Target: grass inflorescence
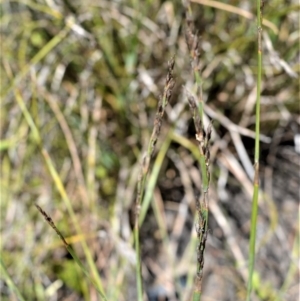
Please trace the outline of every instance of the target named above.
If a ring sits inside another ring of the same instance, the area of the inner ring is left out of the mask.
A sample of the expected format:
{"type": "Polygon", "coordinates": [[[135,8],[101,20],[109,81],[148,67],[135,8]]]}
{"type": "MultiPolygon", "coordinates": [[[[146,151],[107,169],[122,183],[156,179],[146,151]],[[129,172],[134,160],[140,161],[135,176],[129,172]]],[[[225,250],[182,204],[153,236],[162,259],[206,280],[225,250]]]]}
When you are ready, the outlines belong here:
{"type": "Polygon", "coordinates": [[[208,195],[209,191],[210,173],[209,167],[210,163],[210,146],[211,132],[212,130],[211,123],[205,131],[204,127],[203,122],[200,117],[198,107],[193,96],[188,96],[189,105],[191,110],[194,121],[196,132],[196,139],[199,146],[201,171],[202,179],[202,188],[200,200],[197,203],[197,213],[198,217],[196,225],[196,230],[198,239],[197,252],[197,272],[195,282],[194,296],[193,300],[200,300],[201,296],[202,288],[202,284],[204,264],[204,255],[205,247],[209,229],[208,228],[208,205],[209,199],[208,195]]]}
{"type": "Polygon", "coordinates": [[[138,300],[141,301],[143,300],[143,293],[142,282],[141,265],[139,235],[139,218],[143,196],[144,196],[145,182],[146,184],[147,177],[149,170],[151,158],[153,155],[156,143],[160,133],[164,115],[166,107],[171,97],[173,88],[175,83],[173,76],[173,70],[175,62],[173,57],[168,63],[168,72],[166,78],[163,95],[161,97],[159,101],[157,110],[154,122],[153,130],[150,138],[148,147],[147,152],[143,159],[140,173],[138,178],[137,189],[137,194],[135,206],[135,216],[134,233],[135,247],[137,258],[137,264],[136,268],[137,282],[138,300]]]}

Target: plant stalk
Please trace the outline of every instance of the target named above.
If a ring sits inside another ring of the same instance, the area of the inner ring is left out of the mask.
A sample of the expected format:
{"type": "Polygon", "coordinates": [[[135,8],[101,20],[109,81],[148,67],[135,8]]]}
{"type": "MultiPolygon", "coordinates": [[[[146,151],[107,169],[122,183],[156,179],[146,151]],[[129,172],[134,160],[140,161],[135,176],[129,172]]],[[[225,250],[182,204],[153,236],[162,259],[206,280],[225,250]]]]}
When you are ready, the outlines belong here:
{"type": "Polygon", "coordinates": [[[255,262],[255,251],[256,233],[257,221],[258,209],[259,187],[259,165],[260,143],[259,139],[260,133],[260,104],[261,92],[262,70],[262,15],[263,3],[261,0],[257,0],[257,52],[257,64],[258,68],[257,75],[257,87],[256,110],[256,117],[255,140],[255,149],[254,168],[255,172],[254,177],[254,186],[252,202],[251,223],[250,241],[249,248],[249,259],[248,274],[247,297],[247,301],[250,301],[253,284],[253,274],[255,262]]]}

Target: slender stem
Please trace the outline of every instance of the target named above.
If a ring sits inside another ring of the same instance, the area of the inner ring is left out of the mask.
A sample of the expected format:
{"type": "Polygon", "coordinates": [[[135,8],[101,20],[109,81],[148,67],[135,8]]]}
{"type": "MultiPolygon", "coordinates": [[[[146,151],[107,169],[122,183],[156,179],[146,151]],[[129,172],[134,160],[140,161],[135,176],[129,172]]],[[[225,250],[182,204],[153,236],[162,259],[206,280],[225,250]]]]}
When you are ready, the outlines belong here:
{"type": "MultiPolygon", "coordinates": [[[[168,63],[168,71],[164,88],[164,92],[158,104],[153,130],[151,135],[146,154],[143,160],[137,186],[137,194],[135,206],[135,215],[134,236],[136,256],[137,263],[136,266],[136,279],[137,289],[138,301],[143,301],[143,288],[142,283],[141,262],[140,252],[139,231],[139,224],[140,212],[142,204],[147,176],[148,176],[151,158],[153,154],[160,132],[165,109],[170,99],[175,82],[173,78],[173,70],[175,62],[173,57],[168,63]]],[[[143,219],[145,213],[143,210],[143,219]]]]}
{"type": "Polygon", "coordinates": [[[202,283],[204,264],[204,255],[207,237],[208,235],[208,194],[210,178],[209,164],[210,154],[209,143],[211,135],[211,123],[205,131],[204,124],[204,106],[202,85],[203,81],[201,77],[200,66],[200,61],[199,63],[201,49],[200,46],[200,40],[192,18],[192,11],[189,2],[187,2],[186,11],[186,19],[187,23],[186,40],[190,54],[192,71],[194,76],[195,93],[197,98],[197,102],[193,95],[188,95],[188,100],[194,121],[196,133],[196,139],[198,143],[200,158],[200,164],[202,184],[201,198],[198,200],[197,207],[197,216],[198,220],[196,223],[197,241],[197,269],[194,286],[193,301],[201,301],[202,283]]]}
{"type": "MultiPolygon", "coordinates": [[[[34,122],[30,113],[27,108],[21,95],[18,91],[15,91],[15,97],[20,108],[27,122],[31,129],[34,138],[36,143],[40,149],[42,155],[45,161],[47,167],[56,187],[60,194],[66,206],[73,223],[78,234],[82,233],[78,220],[73,209],[71,201],[68,196],[61,179],[59,175],[49,154],[42,144],[42,140],[38,129],[34,122]]],[[[98,272],[94,262],[90,251],[85,240],[81,240],[81,244],[85,254],[88,264],[93,276],[94,282],[97,286],[97,288],[103,296],[105,296],[101,280],[98,272]]]]}
{"type": "Polygon", "coordinates": [[[138,219],[135,224],[134,232],[135,246],[137,262],[136,265],[136,273],[137,289],[137,293],[138,301],[142,301],[143,299],[143,287],[142,283],[141,264],[140,249],[139,234],[139,230],[138,219]]]}
{"type": "MultiPolygon", "coordinates": [[[[249,269],[248,267],[249,272],[248,276],[247,297],[247,301],[250,301],[253,283],[253,275],[255,260],[255,250],[256,230],[257,221],[258,205],[259,186],[258,181],[255,185],[254,183],[254,189],[252,201],[251,223],[250,243],[249,246],[249,269]]],[[[256,165],[256,169],[258,170],[258,165],[256,165]]]]}
{"type": "Polygon", "coordinates": [[[1,278],[3,277],[6,283],[12,292],[17,296],[18,300],[23,301],[25,301],[25,299],[21,293],[11,277],[8,272],[7,269],[2,260],[2,258],[0,258],[0,272],[1,278]]]}
{"type": "Polygon", "coordinates": [[[258,67],[257,80],[257,88],[256,111],[256,118],[255,141],[255,153],[254,164],[255,168],[254,183],[254,187],[252,203],[251,222],[251,228],[249,250],[249,265],[248,269],[249,273],[248,275],[247,296],[247,301],[250,301],[253,284],[253,274],[255,262],[255,250],[256,232],[258,209],[259,185],[259,157],[260,149],[259,151],[260,143],[259,145],[260,125],[260,105],[261,89],[262,67],[262,13],[263,3],[261,0],[257,0],[257,33],[258,31],[257,40],[258,46],[257,63],[258,67]]]}
{"type": "Polygon", "coordinates": [[[32,67],[38,63],[54,48],[65,38],[71,29],[70,25],[67,24],[64,28],[45,45],[30,61],[21,71],[13,80],[10,86],[9,86],[6,91],[5,89],[3,95],[6,95],[14,89],[24,78],[29,72],[32,67]]]}
{"type": "Polygon", "coordinates": [[[91,278],[89,273],[72,248],[67,242],[62,234],[59,230],[54,223],[52,219],[39,205],[35,204],[35,205],[38,210],[43,216],[48,223],[53,229],[57,234],[63,243],[67,250],[76,262],[80,267],[89,280],[90,280],[97,290],[101,296],[103,300],[107,300],[101,289],[98,286],[97,282],[92,278],[91,278]]]}
{"type": "Polygon", "coordinates": [[[173,134],[173,130],[171,130],[162,145],[157,156],[155,161],[153,165],[152,171],[149,177],[148,182],[142,204],[139,219],[139,227],[140,225],[140,228],[144,221],[145,217],[150,205],[151,201],[153,197],[153,194],[158,176],[159,173],[161,169],[163,161],[165,157],[171,141],[171,135],[173,134]]]}
{"type": "Polygon", "coordinates": [[[211,123],[205,132],[201,115],[201,111],[199,111],[198,103],[196,103],[194,98],[191,94],[188,98],[191,111],[193,116],[196,133],[196,140],[198,141],[198,145],[200,156],[200,164],[202,181],[202,185],[201,198],[198,202],[197,206],[197,210],[198,220],[196,224],[197,240],[198,240],[197,247],[197,271],[195,279],[194,289],[193,296],[193,301],[200,301],[201,297],[202,285],[203,272],[204,264],[204,254],[208,232],[208,195],[210,176],[209,166],[209,162],[210,154],[209,145],[211,134],[211,123]]]}

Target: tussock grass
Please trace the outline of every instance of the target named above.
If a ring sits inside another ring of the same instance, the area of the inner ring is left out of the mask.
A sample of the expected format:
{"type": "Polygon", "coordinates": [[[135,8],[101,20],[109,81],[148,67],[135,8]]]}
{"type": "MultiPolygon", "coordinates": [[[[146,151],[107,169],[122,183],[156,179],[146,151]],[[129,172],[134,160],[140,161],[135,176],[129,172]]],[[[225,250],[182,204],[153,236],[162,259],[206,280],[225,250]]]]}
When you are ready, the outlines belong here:
{"type": "Polygon", "coordinates": [[[215,1],[191,1],[188,8],[181,3],[156,1],[141,3],[102,1],[53,2],[42,1],[3,1],[1,20],[1,110],[0,114],[1,202],[1,267],[0,288],[2,300],[102,300],[137,300],[137,278],[140,299],[191,300],[196,295],[194,279],[197,274],[202,277],[201,300],[246,300],[252,288],[252,298],[259,300],[293,300],[297,298],[297,254],[299,230],[296,226],[298,217],[298,156],[294,148],[294,139],[299,123],[298,86],[298,2],[265,3],[263,19],[261,88],[256,91],[257,65],[257,28],[253,3],[230,5],[215,1]],[[259,189],[257,227],[257,235],[249,240],[251,228],[250,218],[254,168],[251,162],[257,159],[253,141],[260,139],[259,189]],[[156,117],[158,94],[164,89],[167,59],[175,54],[174,72],[176,82],[166,108],[161,101],[156,117]],[[65,243],[57,238],[33,205],[38,204],[64,236],[65,243]],[[260,136],[255,133],[256,114],[255,103],[259,90],[261,95],[261,109],[260,136]],[[254,257],[248,262],[249,252],[256,257],[247,292],[247,265],[254,263],[254,257]],[[138,177],[145,151],[146,157],[142,164],[142,183],[138,177]],[[67,251],[71,244],[75,261],[67,251]],[[212,118],[211,138],[207,126],[212,118]],[[139,246],[134,247],[134,231],[139,246]]]}

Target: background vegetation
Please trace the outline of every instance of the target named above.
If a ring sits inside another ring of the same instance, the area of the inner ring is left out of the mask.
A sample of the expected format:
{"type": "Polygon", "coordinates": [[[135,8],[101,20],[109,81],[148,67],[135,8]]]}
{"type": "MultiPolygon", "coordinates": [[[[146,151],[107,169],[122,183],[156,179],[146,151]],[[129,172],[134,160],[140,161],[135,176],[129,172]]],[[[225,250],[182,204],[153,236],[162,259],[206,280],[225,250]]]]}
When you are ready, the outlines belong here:
{"type": "MultiPolygon", "coordinates": [[[[164,120],[146,187],[145,202],[151,201],[140,230],[143,280],[149,300],[188,300],[196,267],[194,212],[201,185],[197,146],[192,118],[182,87],[191,88],[193,83],[189,55],[185,39],[185,17],[181,1],[49,1],[3,1],[1,12],[1,271],[0,289],[2,300],[54,300],[100,300],[97,291],[68,253],[63,244],[39,214],[34,204],[39,204],[50,216],[89,270],[98,269],[107,300],[136,300],[135,269],[135,253],[132,243],[136,186],[141,162],[150,138],[158,100],[163,91],[168,61],[175,54],[174,76],[176,83],[164,120]]],[[[202,300],[245,300],[251,207],[254,146],[256,54],[256,40],[255,4],[248,1],[223,1],[194,0],[191,8],[201,40],[201,63],[206,119],[214,119],[211,152],[211,185],[209,201],[209,235],[206,245],[202,300]]],[[[253,300],[296,300],[299,290],[297,263],[299,244],[298,214],[300,153],[299,146],[299,2],[276,0],[264,4],[262,105],[261,110],[261,196],[259,202],[257,249],[253,300]]]]}

